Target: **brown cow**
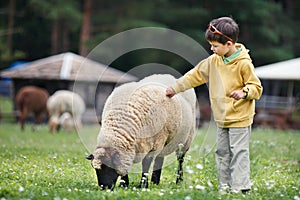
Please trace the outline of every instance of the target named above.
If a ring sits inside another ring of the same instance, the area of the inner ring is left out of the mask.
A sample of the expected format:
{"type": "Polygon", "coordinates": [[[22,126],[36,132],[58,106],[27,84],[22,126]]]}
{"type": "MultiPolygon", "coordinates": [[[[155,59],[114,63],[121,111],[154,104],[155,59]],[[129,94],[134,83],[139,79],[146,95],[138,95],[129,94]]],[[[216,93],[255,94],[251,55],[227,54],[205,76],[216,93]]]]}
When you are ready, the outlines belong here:
{"type": "Polygon", "coordinates": [[[40,124],[42,121],[43,114],[47,114],[47,106],[46,108],[47,101],[49,97],[49,94],[45,89],[34,86],[26,86],[21,88],[18,92],[16,96],[16,105],[19,112],[21,129],[23,132],[24,130],[25,121],[30,113],[33,113],[35,118],[35,124],[40,124]]]}

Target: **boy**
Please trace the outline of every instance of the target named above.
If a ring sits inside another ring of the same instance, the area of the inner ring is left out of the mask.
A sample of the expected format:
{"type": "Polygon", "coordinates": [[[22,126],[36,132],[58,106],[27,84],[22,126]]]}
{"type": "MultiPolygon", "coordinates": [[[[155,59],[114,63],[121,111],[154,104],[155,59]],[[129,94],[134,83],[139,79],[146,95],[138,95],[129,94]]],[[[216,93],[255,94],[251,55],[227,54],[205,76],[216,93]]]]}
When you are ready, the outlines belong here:
{"type": "Polygon", "coordinates": [[[178,93],[205,83],[209,83],[210,99],[211,106],[217,126],[217,139],[216,160],[218,173],[219,189],[220,193],[225,192],[230,187],[232,193],[242,192],[244,194],[249,191],[251,187],[250,176],[249,141],[250,140],[251,126],[255,112],[255,99],[259,99],[262,93],[262,89],[261,82],[255,74],[253,65],[247,49],[241,44],[237,43],[239,28],[235,21],[231,18],[227,17],[222,17],[211,21],[205,35],[207,40],[210,44],[214,54],[203,60],[194,68],[185,74],[184,76],[177,80],[176,84],[166,89],[166,96],[171,97],[178,93]]]}

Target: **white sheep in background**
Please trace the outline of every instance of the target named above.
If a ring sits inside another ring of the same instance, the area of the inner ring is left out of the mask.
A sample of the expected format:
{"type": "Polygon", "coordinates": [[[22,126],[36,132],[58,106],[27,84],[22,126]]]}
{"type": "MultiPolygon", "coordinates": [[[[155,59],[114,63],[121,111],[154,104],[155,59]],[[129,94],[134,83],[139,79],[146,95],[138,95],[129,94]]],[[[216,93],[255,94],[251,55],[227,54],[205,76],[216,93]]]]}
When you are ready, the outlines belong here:
{"type": "Polygon", "coordinates": [[[178,163],[179,161],[177,182],[181,181],[183,176],[182,167],[183,159],[192,142],[195,130],[195,116],[196,96],[193,88],[187,91],[170,98],[165,95],[166,88],[175,82],[175,78],[170,75],[152,75],[138,82],[129,83],[122,85],[114,90],[107,100],[105,104],[102,116],[102,126],[97,139],[97,144],[94,153],[88,156],[87,159],[92,160],[92,165],[96,171],[99,186],[103,188],[113,188],[116,183],[118,177],[121,176],[120,185],[125,186],[129,185],[128,175],[134,162],[135,163],[142,162],[142,178],[140,184],[141,187],[148,187],[148,182],[147,175],[151,164],[154,159],[153,171],[151,181],[155,184],[159,185],[164,156],[176,151],[178,163]]]}
{"type": "Polygon", "coordinates": [[[52,133],[58,130],[58,126],[60,125],[60,117],[61,117],[63,113],[69,113],[73,119],[75,124],[78,129],[82,126],[82,122],[81,117],[85,110],[85,104],[82,98],[78,94],[68,90],[59,90],[54,93],[54,94],[50,96],[47,102],[47,108],[49,115],[49,123],[48,121],[50,132],[52,133]]]}
{"type": "Polygon", "coordinates": [[[59,121],[60,126],[65,130],[65,131],[70,132],[75,129],[75,124],[74,120],[72,116],[69,112],[65,112],[60,116],[59,121]]]}

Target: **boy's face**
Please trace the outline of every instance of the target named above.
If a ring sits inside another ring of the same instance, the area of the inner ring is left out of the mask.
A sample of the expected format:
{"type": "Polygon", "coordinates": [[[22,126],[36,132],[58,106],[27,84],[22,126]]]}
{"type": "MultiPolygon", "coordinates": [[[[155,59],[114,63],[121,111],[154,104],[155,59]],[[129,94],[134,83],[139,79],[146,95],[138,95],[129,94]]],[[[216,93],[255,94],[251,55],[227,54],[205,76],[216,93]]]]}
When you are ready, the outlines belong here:
{"type": "Polygon", "coordinates": [[[211,50],[216,54],[220,56],[224,56],[227,57],[231,55],[231,54],[235,52],[234,51],[232,48],[234,47],[233,43],[229,41],[224,44],[214,41],[209,41],[209,42],[211,46],[211,50]]]}

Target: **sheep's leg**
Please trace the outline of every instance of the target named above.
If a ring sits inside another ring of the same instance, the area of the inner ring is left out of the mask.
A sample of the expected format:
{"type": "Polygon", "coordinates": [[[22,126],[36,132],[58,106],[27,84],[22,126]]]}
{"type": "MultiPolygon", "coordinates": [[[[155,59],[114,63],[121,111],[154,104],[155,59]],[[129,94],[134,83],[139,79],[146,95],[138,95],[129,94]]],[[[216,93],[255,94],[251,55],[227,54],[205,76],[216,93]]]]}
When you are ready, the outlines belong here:
{"type": "Polygon", "coordinates": [[[26,117],[22,116],[21,115],[20,120],[21,130],[24,131],[25,127],[25,121],[26,117]]]}
{"type": "Polygon", "coordinates": [[[183,165],[185,153],[178,153],[177,157],[178,163],[178,168],[177,175],[176,184],[177,184],[182,181],[183,181],[183,168],[182,164],[183,165]]]}
{"type": "Polygon", "coordinates": [[[120,183],[119,187],[125,187],[123,188],[128,187],[129,183],[129,178],[127,173],[126,175],[121,177],[120,183]]]}
{"type": "Polygon", "coordinates": [[[154,162],[153,170],[151,179],[151,183],[152,181],[153,183],[158,185],[160,182],[161,173],[164,160],[164,157],[156,157],[155,161],[154,162]]]}
{"type": "Polygon", "coordinates": [[[36,130],[39,124],[40,125],[42,122],[42,116],[43,118],[42,114],[44,114],[40,112],[38,113],[33,114],[35,115],[35,122],[32,127],[32,131],[36,131],[36,130]]]}
{"type": "Polygon", "coordinates": [[[29,113],[28,108],[25,106],[22,110],[22,112],[20,118],[21,130],[24,131],[25,127],[25,123],[28,115],[29,113]]]}
{"type": "Polygon", "coordinates": [[[142,164],[142,177],[140,183],[139,188],[148,188],[148,175],[150,166],[153,160],[153,157],[147,156],[143,159],[142,164]]]}

